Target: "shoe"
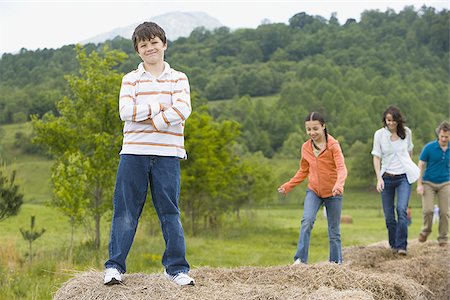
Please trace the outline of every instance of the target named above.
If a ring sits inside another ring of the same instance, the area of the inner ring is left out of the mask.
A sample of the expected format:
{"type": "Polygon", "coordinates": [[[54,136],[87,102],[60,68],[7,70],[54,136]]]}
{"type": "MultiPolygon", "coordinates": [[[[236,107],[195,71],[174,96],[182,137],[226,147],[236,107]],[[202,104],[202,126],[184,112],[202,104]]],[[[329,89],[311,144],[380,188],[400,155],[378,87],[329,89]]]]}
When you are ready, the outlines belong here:
{"type": "Polygon", "coordinates": [[[302,263],[300,260],[301,259],[296,259],[293,264],[294,265],[298,265],[302,263]]]}
{"type": "Polygon", "coordinates": [[[442,247],[446,247],[448,243],[446,242],[439,242],[439,246],[442,247]]]}
{"type": "Polygon", "coordinates": [[[407,255],[407,251],[404,249],[398,249],[397,253],[402,256],[406,256],[407,255]]]}
{"type": "Polygon", "coordinates": [[[121,284],[122,283],[122,279],[121,274],[116,268],[107,268],[105,271],[104,284],[107,285],[121,284]]]}
{"type": "Polygon", "coordinates": [[[420,233],[418,238],[419,242],[423,243],[424,242],[427,240],[427,236],[422,233],[420,233]]]}
{"type": "Polygon", "coordinates": [[[179,273],[175,275],[169,275],[164,269],[164,274],[166,277],[168,279],[173,282],[174,282],[180,286],[184,286],[189,285],[194,286],[195,284],[195,283],[194,279],[189,276],[185,273],[179,273]]]}

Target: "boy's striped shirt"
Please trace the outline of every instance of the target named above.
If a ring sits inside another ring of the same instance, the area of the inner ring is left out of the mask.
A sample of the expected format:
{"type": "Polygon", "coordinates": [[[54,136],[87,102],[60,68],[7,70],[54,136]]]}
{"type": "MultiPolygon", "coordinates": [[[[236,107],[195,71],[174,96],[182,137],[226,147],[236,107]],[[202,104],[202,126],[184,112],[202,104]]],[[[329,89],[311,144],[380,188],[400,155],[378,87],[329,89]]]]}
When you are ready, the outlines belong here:
{"type": "Polygon", "coordinates": [[[174,156],[183,158],[187,155],[184,146],[184,123],[191,113],[190,90],[188,79],[184,73],[172,69],[168,63],[164,62],[165,68],[162,74],[157,79],[144,69],[142,62],[137,69],[123,76],[119,100],[119,111],[121,119],[125,122],[123,130],[124,136],[122,149],[120,154],[174,156]],[[150,119],[150,124],[139,123],[150,119]]]}

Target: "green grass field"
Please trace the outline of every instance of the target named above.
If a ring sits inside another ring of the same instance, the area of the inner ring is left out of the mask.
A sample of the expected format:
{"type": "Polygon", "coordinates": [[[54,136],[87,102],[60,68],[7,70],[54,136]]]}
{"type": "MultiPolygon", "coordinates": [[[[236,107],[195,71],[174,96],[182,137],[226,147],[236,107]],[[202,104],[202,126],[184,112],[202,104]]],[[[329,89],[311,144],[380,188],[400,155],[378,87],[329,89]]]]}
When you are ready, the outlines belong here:
{"type": "MultiPolygon", "coordinates": [[[[83,228],[78,228],[75,237],[75,247],[72,260],[68,260],[68,248],[70,236],[70,228],[66,219],[55,209],[38,204],[26,204],[19,215],[0,223],[1,236],[0,241],[0,281],[3,283],[0,288],[0,299],[48,299],[53,292],[77,270],[102,269],[102,265],[107,256],[107,242],[110,222],[106,216],[102,223],[102,243],[100,251],[93,250],[89,243],[90,239],[83,228]],[[32,265],[27,259],[27,244],[20,236],[19,227],[28,228],[30,215],[36,215],[36,227],[48,230],[33,245],[35,255],[32,265]]],[[[274,206],[242,211],[240,222],[232,215],[220,231],[193,236],[186,236],[187,248],[187,257],[193,269],[205,266],[218,267],[287,265],[291,263],[295,252],[302,209],[298,204],[279,204],[274,206]]],[[[371,244],[386,239],[387,235],[382,214],[379,208],[372,205],[368,208],[362,210],[360,202],[379,201],[377,194],[349,193],[346,196],[343,213],[352,217],[353,224],[342,224],[341,229],[343,247],[371,244]],[[362,200],[362,196],[370,198],[362,200]]],[[[135,240],[127,261],[129,273],[144,272],[150,273],[162,271],[161,258],[164,248],[159,228],[153,236],[148,209],[142,217],[135,240]]],[[[327,222],[320,211],[311,237],[310,256],[310,263],[326,261],[328,256],[327,222]]],[[[410,238],[415,239],[420,229],[420,209],[416,206],[417,199],[413,198],[413,222],[409,230],[410,238]]],[[[435,227],[431,238],[435,240],[437,228],[435,227]]]]}
{"type": "MultiPolygon", "coordinates": [[[[2,126],[3,134],[0,144],[1,155],[18,171],[17,182],[25,196],[25,203],[18,215],[0,222],[0,299],[47,299],[76,271],[84,271],[92,268],[101,270],[104,261],[107,257],[107,244],[111,216],[107,213],[102,220],[101,233],[102,245],[99,251],[92,249],[92,228],[80,226],[76,228],[73,255],[69,258],[70,228],[67,218],[54,208],[44,205],[51,198],[50,171],[52,161],[38,156],[23,155],[13,146],[15,132],[22,130],[26,132],[30,129],[27,123],[2,126]],[[34,258],[31,264],[28,259],[28,245],[22,237],[19,228],[29,229],[30,216],[36,216],[36,228],[46,228],[45,234],[33,243],[34,258]]],[[[278,199],[274,192],[273,204],[241,211],[240,221],[233,215],[227,216],[221,229],[214,232],[204,232],[197,236],[187,235],[187,258],[193,268],[206,266],[217,267],[285,265],[292,263],[298,238],[304,193],[306,185],[302,184],[284,199],[278,199]]],[[[343,247],[358,245],[366,245],[387,239],[380,197],[376,192],[347,189],[345,194],[342,214],[352,216],[353,224],[343,224],[341,228],[343,247]]],[[[127,262],[129,272],[162,272],[161,259],[164,246],[160,231],[147,206],[141,219],[136,237],[127,262]]],[[[311,238],[310,255],[310,263],[328,260],[327,222],[320,210],[311,238]]],[[[289,179],[296,171],[299,163],[295,160],[272,160],[273,174],[281,183],[289,179]]],[[[413,222],[409,230],[411,239],[415,239],[419,233],[421,221],[421,207],[420,198],[413,192],[411,200],[413,222]]],[[[435,240],[437,227],[430,238],[435,240]]]]}

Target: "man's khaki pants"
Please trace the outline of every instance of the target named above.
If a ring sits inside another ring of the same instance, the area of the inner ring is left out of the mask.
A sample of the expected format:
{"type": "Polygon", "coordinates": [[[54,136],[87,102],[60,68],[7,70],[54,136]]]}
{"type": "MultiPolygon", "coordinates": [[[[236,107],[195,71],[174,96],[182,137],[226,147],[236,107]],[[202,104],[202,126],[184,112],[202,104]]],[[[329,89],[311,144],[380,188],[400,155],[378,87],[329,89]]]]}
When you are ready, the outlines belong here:
{"type": "Polygon", "coordinates": [[[449,218],[449,214],[450,182],[440,183],[442,184],[436,184],[428,181],[424,181],[423,186],[424,192],[422,196],[423,220],[423,225],[421,233],[422,235],[427,236],[431,233],[432,229],[433,219],[433,205],[434,199],[437,195],[438,202],[439,212],[439,231],[438,242],[448,242],[448,236],[449,224],[448,222],[449,218]]]}

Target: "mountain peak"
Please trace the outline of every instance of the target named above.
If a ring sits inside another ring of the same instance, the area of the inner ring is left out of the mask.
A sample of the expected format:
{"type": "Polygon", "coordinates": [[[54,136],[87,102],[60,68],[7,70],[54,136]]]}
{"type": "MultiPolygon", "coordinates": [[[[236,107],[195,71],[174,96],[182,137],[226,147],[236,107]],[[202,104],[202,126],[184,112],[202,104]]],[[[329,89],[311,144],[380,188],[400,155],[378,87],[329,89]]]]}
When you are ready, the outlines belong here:
{"type": "Polygon", "coordinates": [[[81,44],[94,43],[99,43],[113,39],[118,36],[130,39],[136,26],[146,21],[154,22],[161,26],[165,30],[167,38],[172,41],[180,37],[188,37],[194,28],[200,27],[204,27],[209,30],[223,26],[218,20],[203,12],[186,12],[174,11],[157,16],[151,17],[149,19],[129,25],[130,26],[120,27],[80,42],[81,44]]]}

